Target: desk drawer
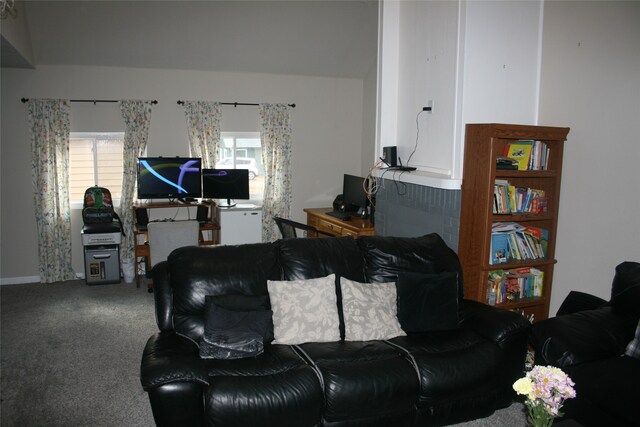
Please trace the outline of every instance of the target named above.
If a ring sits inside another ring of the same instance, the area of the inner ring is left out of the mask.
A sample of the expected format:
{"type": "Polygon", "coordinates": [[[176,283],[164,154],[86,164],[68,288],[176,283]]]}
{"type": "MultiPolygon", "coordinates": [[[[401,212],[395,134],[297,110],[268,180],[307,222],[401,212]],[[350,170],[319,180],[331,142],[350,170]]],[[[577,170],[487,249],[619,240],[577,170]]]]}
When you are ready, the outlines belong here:
{"type": "Polygon", "coordinates": [[[341,235],[342,233],[343,228],[340,226],[321,219],[318,219],[317,225],[316,228],[321,231],[336,235],[341,235]]]}

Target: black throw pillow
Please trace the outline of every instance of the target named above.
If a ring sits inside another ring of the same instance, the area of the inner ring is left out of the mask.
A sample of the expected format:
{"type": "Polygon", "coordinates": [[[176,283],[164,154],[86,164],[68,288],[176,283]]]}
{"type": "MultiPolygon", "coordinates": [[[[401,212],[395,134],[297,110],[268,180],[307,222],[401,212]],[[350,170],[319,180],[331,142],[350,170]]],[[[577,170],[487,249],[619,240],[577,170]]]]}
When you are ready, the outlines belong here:
{"type": "Polygon", "coordinates": [[[200,356],[204,358],[225,359],[235,359],[247,357],[255,357],[263,352],[265,339],[269,326],[272,322],[272,310],[258,310],[238,311],[228,310],[217,305],[212,298],[207,298],[207,304],[205,314],[205,326],[200,345],[200,356]]]}
{"type": "MultiPolygon", "coordinates": [[[[226,295],[205,296],[205,304],[209,305],[211,301],[218,306],[231,311],[253,311],[270,310],[270,301],[268,295],[255,295],[230,294],[226,295]]],[[[273,323],[270,319],[264,342],[269,343],[274,340],[273,323]]]]}
{"type": "Polygon", "coordinates": [[[459,327],[458,312],[457,272],[446,272],[434,274],[410,272],[403,272],[398,275],[397,285],[397,299],[398,311],[397,316],[402,328],[406,332],[423,332],[455,329],[459,327]]]}

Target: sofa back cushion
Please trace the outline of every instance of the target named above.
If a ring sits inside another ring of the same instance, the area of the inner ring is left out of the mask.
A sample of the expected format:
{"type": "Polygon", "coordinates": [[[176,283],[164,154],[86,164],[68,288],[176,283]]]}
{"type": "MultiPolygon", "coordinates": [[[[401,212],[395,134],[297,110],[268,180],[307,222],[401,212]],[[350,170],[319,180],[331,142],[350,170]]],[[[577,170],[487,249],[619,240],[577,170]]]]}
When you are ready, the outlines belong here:
{"type": "Polygon", "coordinates": [[[313,279],[335,274],[340,337],[344,338],[345,334],[340,283],[341,277],[360,282],[364,282],[364,259],[361,249],[352,237],[328,237],[326,238],[310,238],[284,239],[277,242],[279,249],[279,262],[281,266],[284,280],[300,280],[313,279]]]}
{"type": "Polygon", "coordinates": [[[457,254],[451,249],[446,244],[438,234],[433,233],[419,237],[391,237],[371,236],[359,237],[358,242],[363,250],[365,264],[364,268],[366,282],[374,283],[385,282],[396,282],[399,273],[406,272],[425,273],[458,272],[457,280],[458,298],[463,299],[463,287],[462,270],[457,254]]]}
{"type": "Polygon", "coordinates": [[[277,242],[279,249],[279,261],[281,265],[284,280],[301,280],[324,277],[334,273],[338,277],[345,277],[351,280],[363,281],[364,275],[364,261],[362,253],[355,240],[350,237],[330,237],[326,238],[314,238],[284,239],[277,242]]]}
{"type": "Polygon", "coordinates": [[[623,314],[629,314],[636,318],[640,318],[640,263],[637,262],[625,261],[616,266],[614,279],[613,279],[610,303],[616,312],[623,314]]]}
{"type": "Polygon", "coordinates": [[[205,299],[207,295],[267,295],[267,280],[280,280],[280,270],[277,263],[277,257],[275,245],[267,243],[233,246],[199,247],[188,247],[180,248],[171,253],[167,262],[167,267],[172,295],[171,314],[175,331],[199,342],[204,330],[205,310],[205,299]]]}

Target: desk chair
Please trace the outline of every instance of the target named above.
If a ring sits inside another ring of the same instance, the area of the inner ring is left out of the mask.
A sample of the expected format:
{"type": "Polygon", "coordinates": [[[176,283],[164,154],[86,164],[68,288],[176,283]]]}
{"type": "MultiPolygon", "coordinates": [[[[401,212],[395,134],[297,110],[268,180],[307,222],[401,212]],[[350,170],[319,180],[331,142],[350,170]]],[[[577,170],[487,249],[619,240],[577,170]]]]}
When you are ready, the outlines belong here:
{"type": "MultiPolygon", "coordinates": [[[[150,255],[148,265],[148,272],[150,272],[157,263],[167,260],[170,253],[175,249],[185,246],[197,246],[200,232],[198,221],[174,221],[170,222],[152,222],[148,223],[148,238],[150,255]]],[[[152,293],[153,287],[152,282],[148,286],[148,291],[152,293]]]]}
{"type": "Polygon", "coordinates": [[[273,217],[281,233],[283,238],[297,238],[298,236],[296,230],[298,229],[303,231],[307,233],[307,235],[314,234],[319,237],[322,236],[330,237],[334,237],[333,235],[319,230],[314,227],[301,223],[279,217],[273,217]]]}

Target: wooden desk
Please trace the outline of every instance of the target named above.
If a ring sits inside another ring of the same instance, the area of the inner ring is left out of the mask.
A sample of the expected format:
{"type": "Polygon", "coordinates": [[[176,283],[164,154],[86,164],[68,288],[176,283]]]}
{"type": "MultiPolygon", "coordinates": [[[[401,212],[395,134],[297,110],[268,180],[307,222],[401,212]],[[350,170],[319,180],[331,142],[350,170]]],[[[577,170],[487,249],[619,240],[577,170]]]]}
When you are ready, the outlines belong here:
{"type": "Polygon", "coordinates": [[[326,214],[334,209],[330,208],[305,208],[304,210],[307,214],[307,225],[314,227],[319,230],[337,236],[371,236],[375,234],[374,224],[369,220],[364,220],[354,216],[349,220],[343,220],[326,214]]]}
{"type": "Polygon", "coordinates": [[[136,203],[133,207],[134,237],[135,276],[137,288],[140,286],[140,281],[139,268],[143,263],[145,274],[148,265],[150,254],[147,231],[146,227],[139,228],[137,222],[136,210],[141,209],[152,209],[200,206],[205,206],[209,207],[209,217],[207,222],[200,225],[199,245],[202,246],[214,245],[219,243],[219,235],[220,227],[217,222],[215,216],[215,202],[204,202],[188,204],[174,203],[156,203],[152,204],[136,203]]]}

